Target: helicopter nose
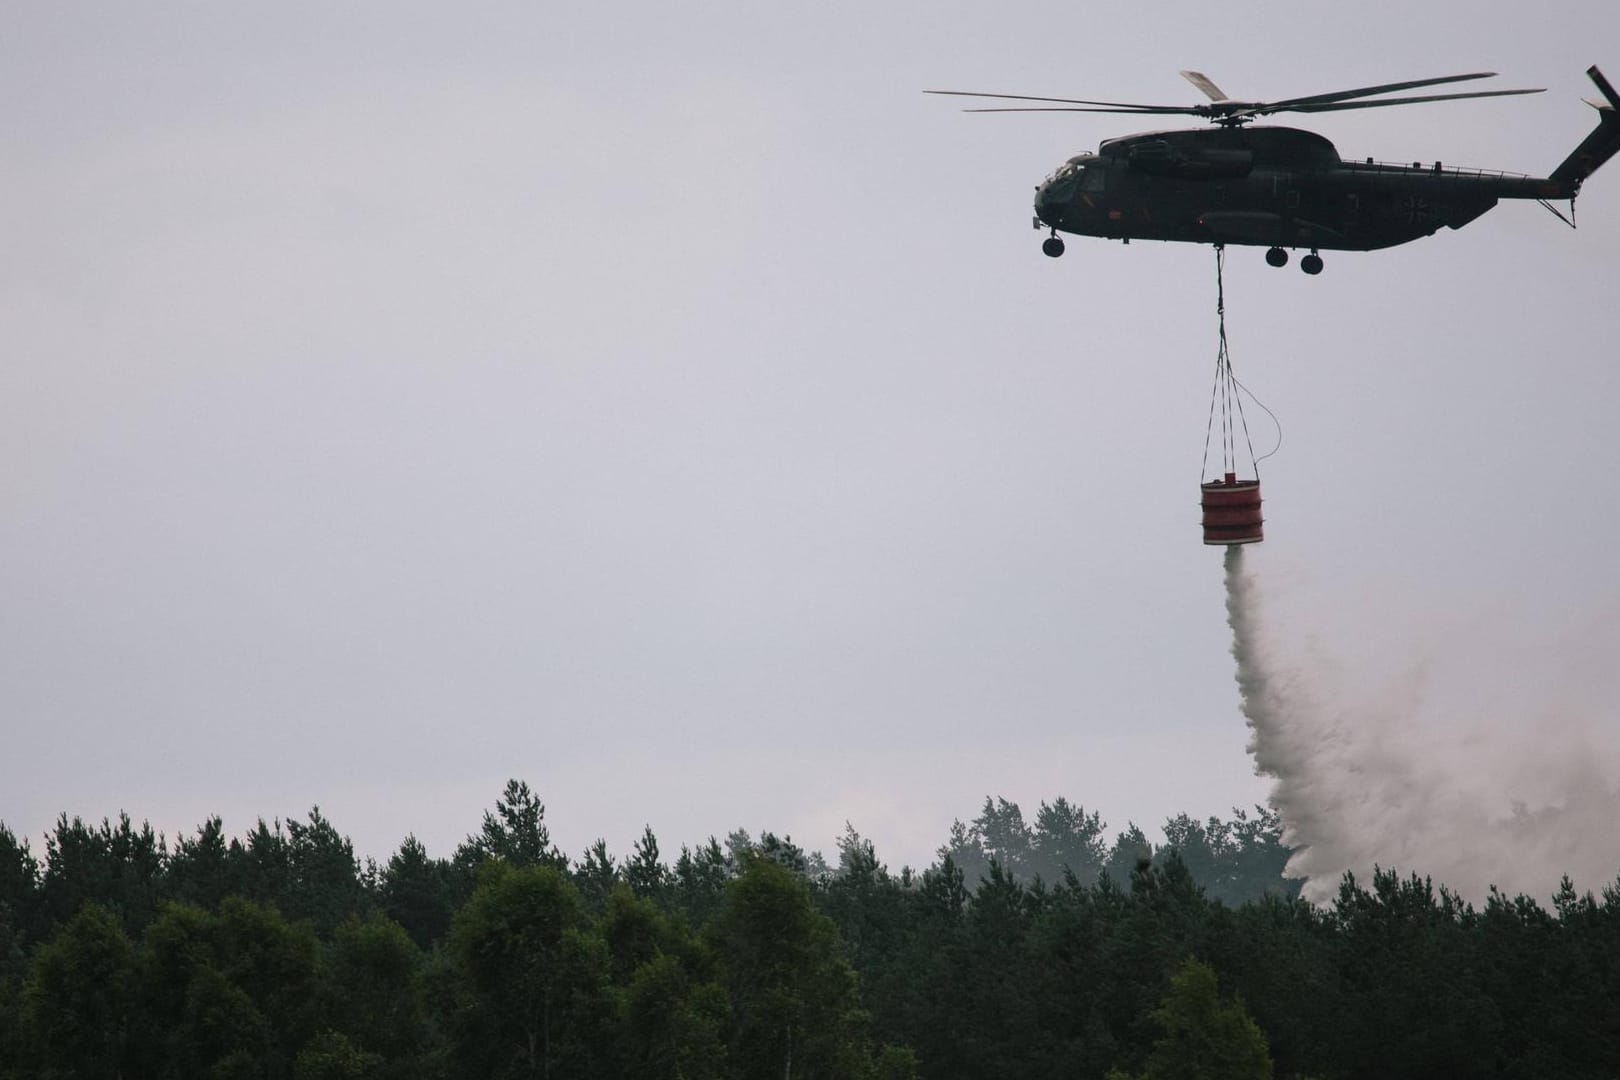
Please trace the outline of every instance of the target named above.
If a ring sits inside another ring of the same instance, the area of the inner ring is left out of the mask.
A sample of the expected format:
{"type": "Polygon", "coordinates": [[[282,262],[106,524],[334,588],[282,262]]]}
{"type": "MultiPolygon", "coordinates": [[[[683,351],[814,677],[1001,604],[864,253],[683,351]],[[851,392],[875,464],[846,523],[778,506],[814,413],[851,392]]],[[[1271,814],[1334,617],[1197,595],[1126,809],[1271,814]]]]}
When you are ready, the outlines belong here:
{"type": "Polygon", "coordinates": [[[1047,224],[1054,225],[1064,216],[1065,210],[1075,195],[1077,184],[1076,178],[1071,171],[1061,170],[1055,175],[1048,178],[1036,187],[1035,211],[1038,218],[1047,224]]]}
{"type": "Polygon", "coordinates": [[[1061,214],[1061,207],[1059,202],[1052,197],[1049,183],[1043,183],[1037,187],[1034,202],[1034,208],[1035,216],[1042,222],[1048,225],[1055,225],[1061,214]]]}

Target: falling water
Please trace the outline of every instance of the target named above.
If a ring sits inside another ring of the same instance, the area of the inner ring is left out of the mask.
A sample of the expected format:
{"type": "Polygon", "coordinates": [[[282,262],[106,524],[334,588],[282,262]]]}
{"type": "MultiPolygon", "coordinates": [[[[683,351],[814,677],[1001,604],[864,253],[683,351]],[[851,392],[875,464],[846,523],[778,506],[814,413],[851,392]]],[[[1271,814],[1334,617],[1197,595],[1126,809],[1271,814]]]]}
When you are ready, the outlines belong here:
{"type": "Polygon", "coordinates": [[[1526,641],[1460,617],[1447,627],[1375,620],[1353,633],[1388,639],[1374,662],[1333,662],[1299,635],[1270,632],[1263,592],[1241,546],[1225,554],[1227,610],[1242,706],[1257,772],[1274,780],[1270,800],[1282,818],[1285,841],[1295,849],[1287,874],[1305,879],[1304,895],[1318,901],[1330,898],[1346,870],[1364,879],[1374,865],[1430,876],[1468,899],[1481,900],[1492,886],[1545,899],[1566,872],[1585,890],[1614,884],[1620,865],[1620,794],[1613,782],[1620,769],[1613,722],[1620,697],[1619,665],[1590,659],[1620,656],[1620,619],[1607,618],[1583,627],[1574,652],[1559,641],[1526,641]]]}

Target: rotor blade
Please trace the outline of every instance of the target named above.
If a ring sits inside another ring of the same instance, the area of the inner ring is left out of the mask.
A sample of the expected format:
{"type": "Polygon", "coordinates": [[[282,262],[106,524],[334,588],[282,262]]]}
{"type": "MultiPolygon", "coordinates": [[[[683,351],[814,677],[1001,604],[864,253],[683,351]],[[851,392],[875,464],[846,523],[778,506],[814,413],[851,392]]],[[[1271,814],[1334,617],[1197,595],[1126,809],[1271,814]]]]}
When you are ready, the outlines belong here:
{"type": "Polygon", "coordinates": [[[1202,107],[1187,108],[1167,107],[1127,107],[1123,108],[1101,107],[1055,107],[1022,107],[968,108],[961,111],[968,113],[1048,112],[1077,112],[1100,113],[1200,115],[1205,115],[1202,107]]]}
{"type": "Polygon", "coordinates": [[[1544,88],[1538,88],[1437,95],[1429,95],[1368,101],[1334,102],[1288,106],[1268,105],[1245,111],[1240,115],[1260,115],[1277,111],[1310,112],[1337,111],[1439,101],[1530,94],[1544,92],[1544,88]]]}
{"type": "Polygon", "coordinates": [[[924,90],[923,93],[943,95],[966,96],[1001,99],[1050,102],[1064,104],[1099,106],[1138,110],[1147,110],[1172,109],[1177,107],[1147,105],[1078,99],[1068,99],[1022,95],[957,91],[945,90],[924,90]]]}
{"type": "Polygon", "coordinates": [[[1453,82],[1472,80],[1496,76],[1494,72],[1473,73],[1407,81],[1336,92],[1291,98],[1269,103],[1267,107],[1276,109],[1291,108],[1300,105],[1326,103],[1427,86],[1453,82]]]}
{"type": "Polygon", "coordinates": [[[1183,70],[1178,73],[1190,82],[1212,100],[1217,102],[1227,100],[1227,95],[1216,86],[1207,76],[1200,72],[1183,70]]]}

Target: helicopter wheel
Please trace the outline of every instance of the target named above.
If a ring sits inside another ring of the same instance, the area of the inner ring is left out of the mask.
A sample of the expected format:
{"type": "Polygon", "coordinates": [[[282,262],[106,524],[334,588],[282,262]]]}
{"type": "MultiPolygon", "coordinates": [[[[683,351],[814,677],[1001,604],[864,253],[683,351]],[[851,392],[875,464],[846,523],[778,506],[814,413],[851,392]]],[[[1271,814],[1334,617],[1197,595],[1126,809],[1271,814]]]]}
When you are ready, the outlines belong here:
{"type": "Polygon", "coordinates": [[[1053,235],[1042,242],[1042,250],[1045,255],[1054,258],[1060,257],[1065,252],[1065,245],[1063,240],[1055,235],[1053,235]]]}
{"type": "Polygon", "coordinates": [[[1273,267],[1281,267],[1287,264],[1289,257],[1287,251],[1280,247],[1274,246],[1267,250],[1265,257],[1268,264],[1273,267]]]}
{"type": "Polygon", "coordinates": [[[1301,269],[1308,275],[1315,275],[1320,273],[1323,268],[1323,260],[1314,250],[1312,253],[1302,258],[1300,262],[1301,269]]]}

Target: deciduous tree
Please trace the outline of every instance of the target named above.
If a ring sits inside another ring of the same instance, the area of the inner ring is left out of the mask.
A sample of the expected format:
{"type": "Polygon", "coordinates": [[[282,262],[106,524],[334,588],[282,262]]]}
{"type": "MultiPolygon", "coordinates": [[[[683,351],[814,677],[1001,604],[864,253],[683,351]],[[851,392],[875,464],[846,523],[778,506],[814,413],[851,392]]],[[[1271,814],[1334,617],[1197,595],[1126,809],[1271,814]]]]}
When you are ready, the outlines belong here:
{"type": "Polygon", "coordinates": [[[1153,1013],[1153,1020],[1163,1032],[1151,1051],[1142,1080],[1271,1080],[1272,1066],[1264,1035],[1239,1002],[1220,997],[1215,970],[1195,960],[1188,960],[1170,980],[1170,988],[1162,1004],[1153,1013]]]}
{"type": "Polygon", "coordinates": [[[469,1075],[586,1077],[603,1074],[612,1054],[606,950],[587,917],[578,891],[555,866],[515,866],[497,861],[485,867],[480,884],[455,919],[449,943],[464,1005],[452,1034],[462,1071],[469,1075]]]}
{"type": "Polygon", "coordinates": [[[22,991],[23,1051],[43,1075],[114,1077],[125,1075],[131,1064],[130,1043],[136,1000],[134,949],[117,916],[98,904],[86,903],[65,923],[57,934],[36,950],[30,973],[22,991]]]}

